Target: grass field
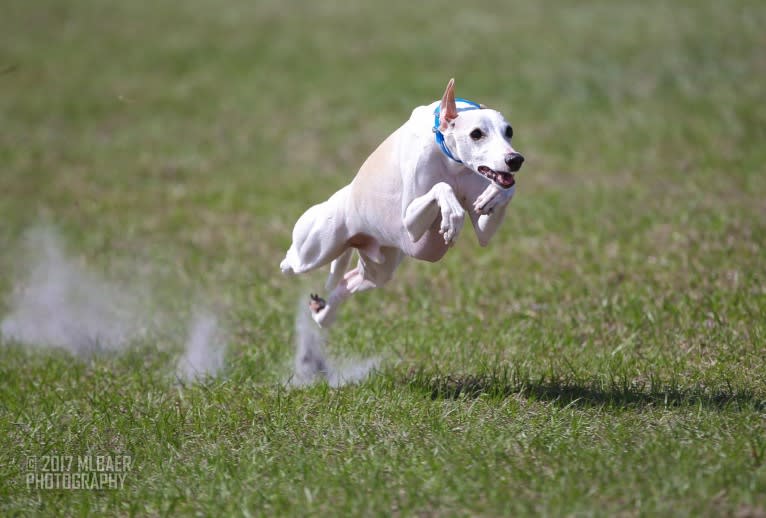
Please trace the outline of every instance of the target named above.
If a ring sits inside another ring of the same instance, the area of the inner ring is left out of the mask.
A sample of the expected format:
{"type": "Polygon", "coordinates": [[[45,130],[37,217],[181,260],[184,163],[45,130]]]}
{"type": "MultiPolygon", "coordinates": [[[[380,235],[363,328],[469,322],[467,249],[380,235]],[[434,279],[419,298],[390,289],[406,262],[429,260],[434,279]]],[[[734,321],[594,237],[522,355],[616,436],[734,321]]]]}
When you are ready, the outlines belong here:
{"type": "Polygon", "coordinates": [[[43,224],[55,228],[76,263],[101,277],[149,287],[144,309],[165,315],[185,315],[202,302],[216,309],[229,336],[223,372],[216,378],[184,387],[174,381],[173,369],[183,343],[183,324],[169,324],[163,336],[147,335],[122,352],[83,356],[8,340],[0,346],[0,515],[330,515],[766,516],[766,35],[766,4],[753,1],[430,2],[166,1],[8,0],[0,20],[0,318],[12,309],[12,293],[25,259],[19,248],[26,230],[43,224]],[[335,358],[380,358],[380,369],[360,384],[289,388],[296,300],[321,288],[323,272],[303,279],[281,277],[278,267],[298,215],[348,182],[371,150],[418,106],[436,100],[454,75],[459,95],[500,109],[515,126],[514,146],[527,158],[507,220],[488,248],[480,248],[469,227],[440,264],[406,262],[388,287],[351,299],[329,337],[328,350],[335,358]],[[129,455],[134,462],[122,490],[28,490],[27,457],[129,455]]]}

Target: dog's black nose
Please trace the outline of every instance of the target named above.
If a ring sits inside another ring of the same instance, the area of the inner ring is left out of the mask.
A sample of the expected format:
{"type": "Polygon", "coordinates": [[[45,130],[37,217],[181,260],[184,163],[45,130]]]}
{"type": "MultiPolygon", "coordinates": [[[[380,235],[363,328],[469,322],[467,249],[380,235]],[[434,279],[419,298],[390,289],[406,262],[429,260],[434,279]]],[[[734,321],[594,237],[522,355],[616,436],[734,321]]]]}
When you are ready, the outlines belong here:
{"type": "Polygon", "coordinates": [[[515,153],[509,153],[505,158],[505,162],[508,166],[511,172],[515,172],[519,170],[521,166],[524,161],[524,157],[521,154],[513,152],[515,153]]]}

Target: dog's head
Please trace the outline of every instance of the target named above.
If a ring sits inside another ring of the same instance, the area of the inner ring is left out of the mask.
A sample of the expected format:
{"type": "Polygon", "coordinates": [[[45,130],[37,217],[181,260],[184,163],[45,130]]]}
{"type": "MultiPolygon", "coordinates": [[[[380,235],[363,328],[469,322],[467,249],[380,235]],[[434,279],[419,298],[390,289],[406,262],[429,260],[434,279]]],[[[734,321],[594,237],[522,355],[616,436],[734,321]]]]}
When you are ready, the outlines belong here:
{"type": "Polygon", "coordinates": [[[456,104],[454,90],[454,79],[450,79],[439,107],[438,131],[443,135],[445,143],[453,159],[462,163],[474,172],[487,178],[499,186],[506,189],[512,187],[515,183],[514,175],[521,167],[525,158],[512,147],[513,129],[500,112],[482,107],[475,109],[460,109],[456,104]]]}

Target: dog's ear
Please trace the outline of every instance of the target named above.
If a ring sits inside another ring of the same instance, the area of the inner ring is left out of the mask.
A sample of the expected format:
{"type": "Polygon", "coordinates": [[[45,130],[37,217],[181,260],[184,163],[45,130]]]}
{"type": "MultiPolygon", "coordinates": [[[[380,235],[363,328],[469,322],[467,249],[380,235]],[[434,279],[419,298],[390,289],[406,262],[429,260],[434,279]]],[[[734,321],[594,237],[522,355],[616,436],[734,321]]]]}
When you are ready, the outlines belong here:
{"type": "Polygon", "coordinates": [[[448,83],[447,87],[441,101],[440,107],[439,126],[440,130],[445,130],[453,120],[457,118],[458,114],[455,101],[454,88],[454,77],[448,83]]]}

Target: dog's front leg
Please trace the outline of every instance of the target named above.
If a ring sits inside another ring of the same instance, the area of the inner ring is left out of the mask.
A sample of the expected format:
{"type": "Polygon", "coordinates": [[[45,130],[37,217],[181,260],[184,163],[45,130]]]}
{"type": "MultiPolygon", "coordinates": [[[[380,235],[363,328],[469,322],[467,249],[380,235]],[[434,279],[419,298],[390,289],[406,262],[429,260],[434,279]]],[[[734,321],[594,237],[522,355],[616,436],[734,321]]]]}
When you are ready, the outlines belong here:
{"type": "Polygon", "coordinates": [[[471,215],[472,222],[477,235],[478,240],[481,246],[486,246],[498,229],[504,218],[507,207],[515,192],[515,186],[508,189],[503,189],[491,182],[490,185],[479,195],[474,203],[474,211],[471,215]]]}
{"type": "Polygon", "coordinates": [[[440,181],[432,187],[428,193],[414,199],[406,208],[404,218],[404,225],[413,241],[418,241],[428,229],[432,226],[439,216],[441,216],[441,224],[439,233],[443,235],[445,243],[449,245],[453,243],[464,224],[465,212],[450,185],[440,181]]]}

